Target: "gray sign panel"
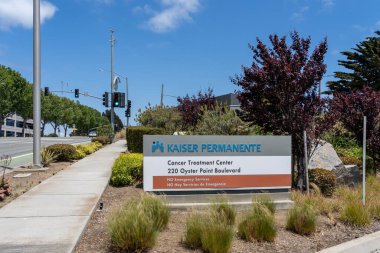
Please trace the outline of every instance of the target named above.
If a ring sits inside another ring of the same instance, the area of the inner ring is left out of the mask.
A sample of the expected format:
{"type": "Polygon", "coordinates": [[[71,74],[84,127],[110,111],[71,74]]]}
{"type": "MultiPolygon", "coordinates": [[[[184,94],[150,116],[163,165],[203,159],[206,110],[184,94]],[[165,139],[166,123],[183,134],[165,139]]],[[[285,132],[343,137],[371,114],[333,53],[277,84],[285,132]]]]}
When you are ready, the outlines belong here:
{"type": "Polygon", "coordinates": [[[168,156],[291,156],[291,136],[184,136],[162,135],[144,135],[143,151],[145,156],[163,157],[168,156]]]}

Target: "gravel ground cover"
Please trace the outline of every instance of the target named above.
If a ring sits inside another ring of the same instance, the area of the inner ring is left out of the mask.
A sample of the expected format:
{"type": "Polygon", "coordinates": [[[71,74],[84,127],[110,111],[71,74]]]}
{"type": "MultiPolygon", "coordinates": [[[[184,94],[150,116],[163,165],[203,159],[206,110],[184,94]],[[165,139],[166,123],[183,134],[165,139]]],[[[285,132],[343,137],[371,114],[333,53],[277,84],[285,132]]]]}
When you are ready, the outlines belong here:
{"type": "MultiPolygon", "coordinates": [[[[318,216],[317,232],[308,237],[295,234],[285,229],[287,212],[285,211],[278,211],[275,216],[278,230],[276,239],[273,243],[261,242],[246,242],[235,236],[231,252],[274,252],[278,253],[283,252],[316,252],[318,251],[380,230],[380,221],[374,221],[368,226],[364,228],[359,228],[346,225],[336,220],[332,220],[324,216],[318,216]]],[[[106,218],[110,211],[125,201],[132,197],[136,197],[143,193],[142,188],[132,187],[123,187],[119,188],[108,186],[101,199],[103,206],[103,211],[95,211],[90,221],[86,230],[76,248],[75,252],[80,253],[85,253],[97,252],[101,253],[118,252],[111,247],[111,243],[107,234],[106,222],[106,218]]],[[[178,253],[193,252],[202,252],[199,250],[194,250],[187,248],[181,242],[183,235],[188,211],[172,211],[168,228],[159,234],[156,244],[149,252],[160,253],[174,252],[178,253]]],[[[242,212],[240,212],[237,219],[241,216],[242,212]]]]}

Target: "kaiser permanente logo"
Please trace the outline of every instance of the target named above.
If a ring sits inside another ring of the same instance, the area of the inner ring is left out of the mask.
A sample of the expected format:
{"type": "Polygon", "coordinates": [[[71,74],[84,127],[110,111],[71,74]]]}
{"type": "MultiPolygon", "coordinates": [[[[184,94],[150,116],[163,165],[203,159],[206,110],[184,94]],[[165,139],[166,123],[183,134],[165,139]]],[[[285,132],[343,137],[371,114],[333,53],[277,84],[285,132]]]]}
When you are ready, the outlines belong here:
{"type": "MultiPolygon", "coordinates": [[[[167,153],[208,153],[217,152],[219,153],[228,152],[232,153],[237,152],[237,153],[242,152],[261,152],[262,146],[263,145],[255,143],[247,144],[229,144],[225,143],[217,144],[210,144],[204,143],[206,144],[167,144],[166,149],[167,153]]],[[[153,141],[152,146],[152,153],[158,151],[165,152],[165,146],[163,142],[159,141],[153,141]]]]}

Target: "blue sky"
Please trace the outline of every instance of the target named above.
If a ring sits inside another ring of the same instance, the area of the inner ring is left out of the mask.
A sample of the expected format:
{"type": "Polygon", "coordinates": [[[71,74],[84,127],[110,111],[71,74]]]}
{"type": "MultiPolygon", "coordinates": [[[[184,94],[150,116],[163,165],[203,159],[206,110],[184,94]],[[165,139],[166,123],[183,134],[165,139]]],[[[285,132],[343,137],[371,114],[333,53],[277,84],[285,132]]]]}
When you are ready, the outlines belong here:
{"type": "MultiPolygon", "coordinates": [[[[290,31],[297,30],[303,36],[311,36],[314,45],[327,36],[329,47],[325,60],[328,66],[326,75],[330,75],[339,68],[337,61],[342,58],[339,52],[353,47],[380,27],[380,1],[376,0],[359,1],[355,0],[268,0],[264,1],[246,0],[47,0],[42,2],[42,86],[49,86],[51,90],[61,90],[62,82],[65,89],[78,89],[100,97],[110,86],[110,35],[109,28],[115,30],[116,43],[115,48],[115,72],[129,77],[130,95],[132,102],[132,116],[136,114],[138,108],[144,108],[148,103],[159,104],[161,83],[165,83],[165,94],[177,96],[182,96],[212,87],[216,95],[232,92],[237,88],[230,82],[230,77],[241,72],[241,65],[251,65],[252,56],[247,43],[254,43],[257,36],[266,41],[270,34],[288,35],[290,31]],[[106,69],[102,73],[99,68],[106,69]]],[[[33,78],[32,32],[32,0],[0,0],[0,63],[14,68],[31,82],[33,78]]],[[[81,96],[79,102],[103,111],[102,102],[81,96]]],[[[177,104],[173,97],[164,97],[164,103],[168,105],[177,104]]],[[[120,92],[125,90],[125,83],[123,78],[123,82],[119,87],[120,92]]],[[[120,116],[124,116],[124,109],[115,109],[120,116]]],[[[332,78],[325,76],[324,82],[332,78]]]]}

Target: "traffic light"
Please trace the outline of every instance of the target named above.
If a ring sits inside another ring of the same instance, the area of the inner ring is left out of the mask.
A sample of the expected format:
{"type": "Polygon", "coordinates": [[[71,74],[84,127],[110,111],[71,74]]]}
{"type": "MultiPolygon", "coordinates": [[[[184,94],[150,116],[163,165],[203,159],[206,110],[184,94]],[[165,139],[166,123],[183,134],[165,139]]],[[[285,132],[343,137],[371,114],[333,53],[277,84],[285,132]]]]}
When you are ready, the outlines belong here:
{"type": "Polygon", "coordinates": [[[129,119],[130,115],[130,108],[127,108],[125,112],[125,117],[128,117],[129,119]]]}
{"type": "Polygon", "coordinates": [[[105,92],[103,95],[103,104],[105,107],[109,107],[109,100],[108,97],[109,99],[108,92],[105,92]]]}
{"type": "Polygon", "coordinates": [[[119,92],[115,92],[113,93],[113,97],[112,101],[113,107],[119,107],[120,105],[120,101],[121,103],[120,99],[121,97],[119,92]]]}
{"type": "Polygon", "coordinates": [[[75,89],[75,98],[79,98],[79,89],[75,89]]]}
{"type": "Polygon", "coordinates": [[[131,106],[131,100],[128,100],[127,103],[127,108],[129,108],[130,110],[131,106]]]}
{"type": "Polygon", "coordinates": [[[44,95],[47,96],[49,95],[49,87],[44,87],[44,95]]]}

